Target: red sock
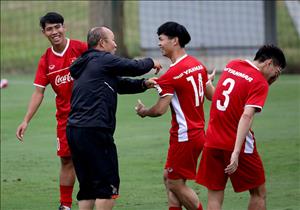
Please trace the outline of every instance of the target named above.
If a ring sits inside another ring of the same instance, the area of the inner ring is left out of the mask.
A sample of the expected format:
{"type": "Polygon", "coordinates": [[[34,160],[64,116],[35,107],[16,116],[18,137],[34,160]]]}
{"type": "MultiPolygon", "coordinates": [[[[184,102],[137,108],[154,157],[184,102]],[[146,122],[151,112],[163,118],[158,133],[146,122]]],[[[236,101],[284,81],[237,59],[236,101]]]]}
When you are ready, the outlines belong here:
{"type": "Polygon", "coordinates": [[[203,208],[201,202],[199,204],[198,210],[203,210],[203,208]]]}
{"type": "Polygon", "coordinates": [[[182,208],[180,207],[169,207],[169,210],[182,210],[182,208]]]}
{"type": "Polygon", "coordinates": [[[60,199],[61,205],[63,205],[71,208],[72,202],[72,198],[73,186],[64,186],[60,185],[60,199]]]}

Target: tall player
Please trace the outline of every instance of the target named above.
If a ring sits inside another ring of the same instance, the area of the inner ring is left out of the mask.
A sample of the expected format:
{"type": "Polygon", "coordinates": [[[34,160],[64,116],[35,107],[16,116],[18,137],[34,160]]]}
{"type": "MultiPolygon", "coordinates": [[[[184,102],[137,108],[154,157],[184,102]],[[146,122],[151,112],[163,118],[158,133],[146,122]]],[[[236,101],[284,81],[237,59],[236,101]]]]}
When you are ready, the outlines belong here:
{"type": "Polygon", "coordinates": [[[16,135],[19,140],[23,141],[23,136],[30,121],[38,109],[43,100],[45,90],[47,85],[51,84],[52,88],[56,94],[56,106],[57,110],[56,114],[57,124],[57,155],[61,158],[60,181],[60,205],[59,210],[68,210],[71,208],[73,187],[75,180],[75,174],[72,160],[66,137],[66,128],[67,120],[70,109],[70,100],[72,91],[73,81],[72,77],[70,76],[69,67],[74,60],[87,50],[87,46],[86,43],[66,38],[66,30],[64,24],[64,19],[60,14],[53,12],[49,12],[40,19],[40,25],[43,33],[50,42],[52,47],[48,48],[40,59],[37,70],[34,82],[35,88],[28,106],[28,109],[23,121],[16,130],[16,135]]]}
{"type": "Polygon", "coordinates": [[[204,65],[192,56],[187,55],[184,47],[191,39],[189,34],[185,27],[175,22],[166,22],[158,28],[159,44],[162,54],[170,59],[172,63],[168,71],[157,80],[157,87],[160,97],[156,104],[150,108],[147,108],[139,101],[136,108],[137,114],[142,117],[148,116],[151,117],[158,117],[164,114],[170,105],[172,116],[172,126],[170,130],[170,144],[164,172],[164,180],[168,197],[169,210],[182,210],[182,206],[189,210],[203,209],[196,194],[191,188],[186,185],[186,180],[195,179],[197,162],[204,143],[204,128],[205,124],[203,107],[204,97],[211,99],[215,88],[208,81],[207,71],[204,65]]]}
{"type": "Polygon", "coordinates": [[[266,210],[266,199],[265,176],[262,162],[256,148],[255,138],[251,128],[255,113],[260,112],[264,105],[268,92],[269,85],[273,83],[278,77],[281,71],[286,65],[285,57],[282,51],[278,48],[272,45],[265,45],[260,48],[256,54],[253,62],[246,60],[234,60],[228,63],[223,71],[216,88],[211,105],[210,118],[207,133],[207,139],[204,148],[196,181],[208,188],[208,210],[221,210],[224,194],[224,190],[229,177],[235,192],[250,191],[250,196],[248,210],[266,210]]]}

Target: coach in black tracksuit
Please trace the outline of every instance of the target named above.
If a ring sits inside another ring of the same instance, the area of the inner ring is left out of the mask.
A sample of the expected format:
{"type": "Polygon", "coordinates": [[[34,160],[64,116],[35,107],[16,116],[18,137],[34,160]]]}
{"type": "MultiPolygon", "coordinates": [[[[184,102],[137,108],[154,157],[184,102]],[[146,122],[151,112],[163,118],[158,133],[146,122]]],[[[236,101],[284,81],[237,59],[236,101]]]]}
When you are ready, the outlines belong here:
{"type": "Polygon", "coordinates": [[[80,58],[76,60],[70,68],[71,76],[75,79],[73,89],[71,101],[71,109],[68,121],[67,132],[68,141],[72,155],[72,157],[80,187],[77,197],[80,209],[93,209],[94,204],[99,207],[101,206],[107,209],[112,209],[114,202],[113,198],[118,195],[119,183],[119,178],[117,152],[113,137],[116,122],[117,94],[130,94],[143,92],[148,88],[154,85],[153,80],[123,78],[120,76],[137,76],[142,75],[148,72],[153,68],[159,70],[162,66],[150,58],[146,58],[141,60],[133,60],[119,57],[114,55],[116,48],[113,32],[105,27],[97,27],[90,30],[88,34],[88,40],[89,50],[84,53],[80,58]]]}

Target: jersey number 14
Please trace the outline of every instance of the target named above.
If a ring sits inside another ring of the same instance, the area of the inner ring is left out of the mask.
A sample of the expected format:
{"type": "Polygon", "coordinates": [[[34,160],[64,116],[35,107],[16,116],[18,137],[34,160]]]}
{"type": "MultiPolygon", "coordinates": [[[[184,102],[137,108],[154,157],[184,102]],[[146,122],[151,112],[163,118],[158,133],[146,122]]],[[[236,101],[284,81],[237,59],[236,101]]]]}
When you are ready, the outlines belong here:
{"type": "Polygon", "coordinates": [[[191,82],[194,92],[195,98],[195,105],[197,108],[200,104],[200,100],[202,104],[203,100],[204,94],[204,91],[202,77],[202,76],[199,72],[198,76],[199,90],[197,87],[196,82],[193,76],[190,76],[185,79],[189,82],[191,82]]]}

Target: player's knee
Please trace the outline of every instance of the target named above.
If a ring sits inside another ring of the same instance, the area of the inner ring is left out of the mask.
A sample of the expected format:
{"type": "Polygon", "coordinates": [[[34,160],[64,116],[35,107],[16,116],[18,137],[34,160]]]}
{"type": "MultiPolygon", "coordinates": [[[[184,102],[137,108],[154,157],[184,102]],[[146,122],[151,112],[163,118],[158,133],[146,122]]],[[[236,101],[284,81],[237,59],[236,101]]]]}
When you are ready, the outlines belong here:
{"type": "Polygon", "coordinates": [[[73,167],[73,162],[71,157],[61,157],[61,165],[63,166],[65,166],[68,167],[66,166],[73,167]]]}
{"type": "Polygon", "coordinates": [[[166,185],[167,183],[167,171],[165,169],[163,175],[163,180],[166,185]]]}
{"type": "Polygon", "coordinates": [[[250,190],[250,193],[251,197],[262,200],[266,200],[266,189],[264,185],[260,186],[256,188],[250,190]]]}
{"type": "Polygon", "coordinates": [[[182,187],[182,183],[178,182],[178,180],[173,180],[167,179],[167,185],[169,190],[176,194],[179,190],[180,191],[183,186],[182,187]]]}

